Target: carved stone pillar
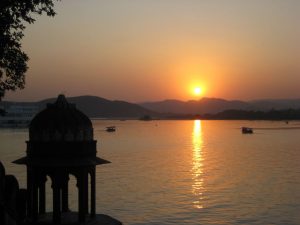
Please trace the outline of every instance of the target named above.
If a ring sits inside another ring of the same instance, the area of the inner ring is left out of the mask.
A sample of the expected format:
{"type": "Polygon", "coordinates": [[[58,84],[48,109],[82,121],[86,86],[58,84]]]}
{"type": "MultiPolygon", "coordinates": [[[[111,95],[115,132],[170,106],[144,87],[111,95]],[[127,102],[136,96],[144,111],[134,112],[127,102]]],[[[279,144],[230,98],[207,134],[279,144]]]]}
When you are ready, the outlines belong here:
{"type": "Polygon", "coordinates": [[[27,173],[27,181],[28,199],[28,211],[29,217],[33,223],[34,222],[37,221],[38,215],[38,178],[36,173],[33,168],[28,168],[27,173]]]}
{"type": "Polygon", "coordinates": [[[84,177],[84,202],[85,214],[88,214],[89,212],[89,197],[88,192],[89,194],[88,188],[89,190],[88,186],[89,188],[88,181],[88,172],[85,172],[84,177]]]}
{"type": "Polygon", "coordinates": [[[68,187],[69,177],[70,176],[66,175],[63,182],[62,187],[62,212],[67,212],[71,210],[69,210],[68,199],[68,187]]]}
{"type": "Polygon", "coordinates": [[[91,217],[95,217],[96,213],[96,190],[95,173],[95,168],[94,166],[91,170],[90,174],[91,178],[91,217]]]}
{"type": "Polygon", "coordinates": [[[43,177],[42,175],[40,179],[39,190],[39,214],[44,214],[46,211],[46,203],[45,188],[45,184],[47,180],[46,176],[44,174],[43,177]]]}
{"type": "Polygon", "coordinates": [[[80,171],[77,177],[78,196],[79,201],[78,206],[78,218],[79,222],[85,222],[86,216],[86,210],[87,212],[86,205],[86,185],[85,183],[87,174],[85,170],[81,170],[83,171],[80,171]]]}
{"type": "Polygon", "coordinates": [[[52,182],[53,196],[53,223],[58,224],[62,223],[61,222],[61,189],[58,177],[54,177],[52,182]]]}
{"type": "Polygon", "coordinates": [[[32,171],[30,167],[27,167],[27,199],[28,199],[27,203],[27,207],[28,211],[27,210],[28,216],[30,219],[32,216],[32,194],[31,189],[33,181],[32,180],[32,171]]]}

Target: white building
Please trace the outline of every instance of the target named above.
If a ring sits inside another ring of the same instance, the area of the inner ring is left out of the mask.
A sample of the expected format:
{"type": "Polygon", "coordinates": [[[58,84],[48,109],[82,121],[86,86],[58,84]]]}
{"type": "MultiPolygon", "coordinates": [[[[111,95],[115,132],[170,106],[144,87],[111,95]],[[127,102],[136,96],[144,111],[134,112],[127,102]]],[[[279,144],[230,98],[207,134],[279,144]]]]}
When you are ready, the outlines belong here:
{"type": "Polygon", "coordinates": [[[30,103],[14,102],[15,103],[9,102],[0,102],[0,108],[4,110],[6,112],[4,116],[0,116],[0,127],[24,127],[28,126],[31,120],[41,109],[38,104],[34,103],[30,103]]]}

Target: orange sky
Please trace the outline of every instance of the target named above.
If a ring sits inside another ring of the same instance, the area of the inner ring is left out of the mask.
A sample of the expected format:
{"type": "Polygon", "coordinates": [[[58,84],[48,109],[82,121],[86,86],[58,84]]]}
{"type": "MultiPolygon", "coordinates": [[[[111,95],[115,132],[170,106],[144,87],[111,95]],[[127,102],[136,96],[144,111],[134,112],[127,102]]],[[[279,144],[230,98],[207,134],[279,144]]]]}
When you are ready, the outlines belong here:
{"type": "Polygon", "coordinates": [[[38,17],[35,25],[28,25],[23,43],[23,47],[30,57],[25,90],[9,93],[4,100],[38,100],[63,93],[68,96],[87,95],[94,95],[110,99],[117,99],[135,102],[169,99],[177,99],[186,100],[198,98],[190,92],[193,87],[200,86],[204,89],[203,96],[245,100],[263,98],[299,98],[300,70],[300,0],[253,0],[249,1],[231,0],[142,0],[138,1],[122,0],[107,1],[91,0],[87,1],[74,0],[70,1],[62,1],[56,4],[57,17],[38,17]]]}

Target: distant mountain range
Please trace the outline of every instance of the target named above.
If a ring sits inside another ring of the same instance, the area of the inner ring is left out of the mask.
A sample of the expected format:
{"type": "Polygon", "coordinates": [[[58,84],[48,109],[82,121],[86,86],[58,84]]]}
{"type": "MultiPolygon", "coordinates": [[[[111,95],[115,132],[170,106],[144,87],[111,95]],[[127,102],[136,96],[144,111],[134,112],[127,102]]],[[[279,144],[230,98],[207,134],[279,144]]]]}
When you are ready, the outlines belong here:
{"type": "MultiPolygon", "coordinates": [[[[133,118],[137,119],[147,115],[154,117],[158,117],[158,113],[152,111],[148,109],[146,109],[139,105],[123,101],[112,101],[102,98],[94,96],[79,96],[77,97],[73,97],[67,98],[68,102],[76,104],[77,108],[91,118],[133,118]]],[[[17,104],[21,107],[33,106],[37,107],[41,110],[45,108],[48,103],[54,103],[56,100],[56,98],[46,99],[41,101],[35,102],[18,102],[17,104]]],[[[17,103],[11,101],[2,101],[0,104],[0,108],[7,108],[17,103]]]]}
{"type": "MultiPolygon", "coordinates": [[[[74,103],[78,109],[85,113],[88,116],[92,118],[97,118],[101,117],[106,118],[139,118],[146,115],[157,116],[158,113],[151,111],[153,110],[146,109],[139,105],[131,103],[124,101],[115,100],[113,101],[98,97],[94,96],[80,96],[76,97],[71,97],[66,99],[71,103],[74,103]]],[[[37,103],[41,105],[46,105],[47,103],[51,103],[55,102],[56,98],[50,98],[37,103]]]]}
{"type": "Polygon", "coordinates": [[[273,109],[281,110],[282,109],[289,109],[291,108],[296,109],[300,109],[300,99],[284,99],[280,100],[276,99],[264,100],[248,101],[250,102],[235,100],[227,100],[215,98],[203,98],[199,100],[186,101],[172,100],[167,100],[156,102],[149,102],[141,103],[140,105],[147,109],[155,111],[160,113],[191,114],[195,114],[216,113],[231,109],[240,110],[254,110],[267,111],[273,109]]]}
{"type": "MultiPolygon", "coordinates": [[[[136,119],[148,115],[152,117],[159,117],[161,118],[179,115],[215,114],[227,110],[253,110],[268,111],[272,109],[282,110],[283,109],[300,109],[300,99],[284,99],[280,100],[276,99],[270,99],[251,101],[227,100],[215,98],[203,98],[199,100],[186,101],[172,100],[168,100],[157,102],[149,102],[137,104],[115,100],[113,101],[94,96],[79,96],[77,97],[73,97],[67,98],[69,102],[76,104],[77,108],[92,118],[134,118],[136,119]]],[[[38,105],[41,109],[45,107],[47,103],[53,103],[57,98],[51,98],[36,102],[27,102],[19,103],[17,104],[30,105],[38,105]]],[[[13,104],[13,102],[2,101],[0,105],[8,105],[13,104]]]]}

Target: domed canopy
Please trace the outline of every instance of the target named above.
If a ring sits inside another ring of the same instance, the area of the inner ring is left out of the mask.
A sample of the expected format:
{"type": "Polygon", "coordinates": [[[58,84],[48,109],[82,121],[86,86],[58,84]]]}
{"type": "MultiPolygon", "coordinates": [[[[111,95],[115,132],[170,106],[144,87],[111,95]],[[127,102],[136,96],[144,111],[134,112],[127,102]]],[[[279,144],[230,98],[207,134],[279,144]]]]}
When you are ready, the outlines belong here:
{"type": "Polygon", "coordinates": [[[109,163],[109,161],[96,157],[96,142],[93,138],[93,127],[90,119],[76,108],[74,104],[69,104],[63,94],[59,96],[54,104],[48,104],[46,109],[37,114],[30,123],[29,132],[29,141],[27,141],[27,156],[13,162],[16,163],[37,166],[48,166],[52,167],[63,166],[83,166],[109,163]]]}
{"type": "Polygon", "coordinates": [[[29,133],[30,141],[74,141],[93,140],[93,129],[92,124],[89,118],[81,112],[77,110],[74,104],[69,104],[66,99],[64,95],[59,95],[55,103],[53,104],[48,104],[46,109],[37,114],[33,119],[30,124],[29,133]]]}

